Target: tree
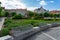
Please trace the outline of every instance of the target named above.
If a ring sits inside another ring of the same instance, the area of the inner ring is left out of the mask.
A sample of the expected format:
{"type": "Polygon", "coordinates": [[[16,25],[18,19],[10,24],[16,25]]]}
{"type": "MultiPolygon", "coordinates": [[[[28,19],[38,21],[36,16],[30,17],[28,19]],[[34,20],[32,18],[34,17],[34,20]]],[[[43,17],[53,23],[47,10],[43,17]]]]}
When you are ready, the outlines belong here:
{"type": "Polygon", "coordinates": [[[49,13],[47,12],[45,12],[44,15],[44,17],[49,17],[49,13]]]}
{"type": "Polygon", "coordinates": [[[45,16],[43,15],[45,14],[41,13],[39,15],[41,18],[45,16]]]}
{"type": "Polygon", "coordinates": [[[34,17],[39,15],[39,14],[34,12],[34,17]]]}
{"type": "Polygon", "coordinates": [[[58,17],[57,16],[57,14],[54,14],[54,18],[58,17]]]}
{"type": "Polygon", "coordinates": [[[56,14],[56,17],[60,17],[60,14],[56,14]]]}
{"type": "Polygon", "coordinates": [[[49,17],[53,17],[54,15],[53,14],[49,14],[49,17]]]}
{"type": "Polygon", "coordinates": [[[14,12],[12,12],[11,15],[14,16],[17,14],[14,12]]]}
{"type": "Polygon", "coordinates": [[[58,14],[58,17],[60,17],[60,14],[58,14]]]}
{"type": "Polygon", "coordinates": [[[22,19],[24,17],[20,14],[16,14],[18,15],[13,16],[13,19],[22,19]]]}
{"type": "Polygon", "coordinates": [[[29,11],[29,14],[27,14],[31,17],[34,17],[34,12],[29,11]]]}
{"type": "Polygon", "coordinates": [[[5,13],[5,17],[8,17],[9,16],[9,12],[6,11],[5,13]]]}
{"type": "Polygon", "coordinates": [[[0,16],[2,16],[2,12],[1,1],[0,4],[0,16]]]}

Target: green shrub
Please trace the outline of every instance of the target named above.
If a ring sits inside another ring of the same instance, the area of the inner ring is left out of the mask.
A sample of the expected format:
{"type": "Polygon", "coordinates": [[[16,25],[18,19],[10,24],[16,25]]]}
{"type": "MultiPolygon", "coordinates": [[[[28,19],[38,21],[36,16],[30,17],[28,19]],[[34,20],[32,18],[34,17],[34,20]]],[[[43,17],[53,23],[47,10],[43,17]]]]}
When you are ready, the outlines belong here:
{"type": "Polygon", "coordinates": [[[7,28],[3,28],[0,33],[0,37],[3,36],[5,36],[9,34],[9,29],[7,28]]]}
{"type": "Polygon", "coordinates": [[[40,19],[42,19],[38,16],[34,17],[35,20],[40,19]]]}
{"type": "Polygon", "coordinates": [[[11,13],[12,17],[16,15],[16,14],[17,13],[13,12],[11,13]]]}
{"type": "Polygon", "coordinates": [[[5,17],[8,17],[9,16],[9,12],[5,12],[5,17]]]}
{"type": "Polygon", "coordinates": [[[39,22],[37,21],[31,20],[30,23],[32,25],[35,27],[36,26],[38,26],[39,22]]]}
{"type": "Polygon", "coordinates": [[[9,19],[6,19],[4,24],[7,24],[12,22],[12,19],[8,18],[9,19]]]}
{"type": "Polygon", "coordinates": [[[18,15],[13,16],[13,19],[22,19],[23,16],[20,14],[16,14],[18,15]]]}

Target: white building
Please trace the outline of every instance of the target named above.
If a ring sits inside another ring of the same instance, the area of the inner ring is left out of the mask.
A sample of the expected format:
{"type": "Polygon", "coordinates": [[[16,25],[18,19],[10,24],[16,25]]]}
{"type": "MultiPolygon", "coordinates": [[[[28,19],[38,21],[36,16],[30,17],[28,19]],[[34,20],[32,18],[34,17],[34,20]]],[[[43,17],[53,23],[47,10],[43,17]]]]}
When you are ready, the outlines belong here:
{"type": "Polygon", "coordinates": [[[39,8],[34,10],[34,12],[38,13],[38,14],[47,12],[47,10],[45,10],[42,6],[39,8]]]}
{"type": "Polygon", "coordinates": [[[6,9],[4,10],[10,13],[10,14],[14,12],[18,14],[20,14],[27,17],[27,13],[28,13],[27,9],[6,9]]]}

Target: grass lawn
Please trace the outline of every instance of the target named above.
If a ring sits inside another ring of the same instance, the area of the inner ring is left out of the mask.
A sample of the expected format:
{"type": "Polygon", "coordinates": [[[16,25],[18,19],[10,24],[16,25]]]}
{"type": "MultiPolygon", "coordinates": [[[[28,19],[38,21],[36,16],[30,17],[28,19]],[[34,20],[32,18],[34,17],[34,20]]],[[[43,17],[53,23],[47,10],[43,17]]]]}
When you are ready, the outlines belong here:
{"type": "MultiPolygon", "coordinates": [[[[33,27],[37,26],[41,23],[49,23],[56,22],[60,22],[60,21],[50,20],[52,21],[48,20],[38,20],[26,19],[22,19],[16,20],[10,19],[6,19],[5,24],[4,22],[5,27],[1,30],[0,35],[0,36],[4,36],[9,34],[9,32],[11,29],[12,28],[17,27],[22,25],[22,26],[30,24],[34,25],[33,26],[33,27]]],[[[22,28],[24,28],[23,26],[22,28]]]]}
{"type": "Polygon", "coordinates": [[[50,20],[39,20],[27,19],[19,19],[19,20],[7,19],[5,22],[5,27],[16,27],[21,25],[25,25],[32,24],[34,27],[39,25],[41,23],[49,23],[56,22],[60,22],[60,21],[50,20]]]}

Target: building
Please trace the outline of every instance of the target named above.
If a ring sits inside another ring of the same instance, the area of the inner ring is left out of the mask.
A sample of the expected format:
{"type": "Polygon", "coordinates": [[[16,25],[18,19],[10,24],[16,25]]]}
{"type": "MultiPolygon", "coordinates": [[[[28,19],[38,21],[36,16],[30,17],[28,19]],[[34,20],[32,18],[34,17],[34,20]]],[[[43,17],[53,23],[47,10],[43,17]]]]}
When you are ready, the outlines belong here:
{"type": "Polygon", "coordinates": [[[27,13],[28,13],[27,9],[6,9],[4,10],[10,13],[10,14],[14,12],[18,14],[20,14],[27,17],[27,13]]]}
{"type": "Polygon", "coordinates": [[[38,13],[38,14],[47,12],[48,11],[41,6],[40,8],[34,10],[34,12],[38,13]]]}
{"type": "Polygon", "coordinates": [[[60,10],[53,10],[49,12],[53,13],[51,14],[60,14],[60,10]]]}

